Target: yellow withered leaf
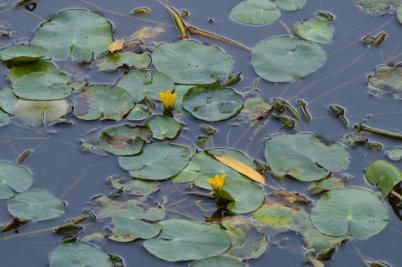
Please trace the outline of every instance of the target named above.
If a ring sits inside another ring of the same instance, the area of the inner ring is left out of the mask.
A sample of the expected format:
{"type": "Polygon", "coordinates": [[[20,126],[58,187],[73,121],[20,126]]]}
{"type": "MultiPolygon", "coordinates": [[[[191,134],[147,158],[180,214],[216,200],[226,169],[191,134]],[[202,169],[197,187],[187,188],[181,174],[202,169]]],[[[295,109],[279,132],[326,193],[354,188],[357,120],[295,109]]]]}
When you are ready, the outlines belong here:
{"type": "Polygon", "coordinates": [[[259,173],[255,170],[249,166],[233,158],[227,156],[221,155],[214,155],[215,158],[222,163],[231,168],[251,179],[262,184],[265,184],[265,178],[259,173]]]}
{"type": "Polygon", "coordinates": [[[108,49],[111,54],[112,53],[117,52],[123,49],[124,43],[124,39],[119,39],[114,41],[108,46],[108,49]]]}

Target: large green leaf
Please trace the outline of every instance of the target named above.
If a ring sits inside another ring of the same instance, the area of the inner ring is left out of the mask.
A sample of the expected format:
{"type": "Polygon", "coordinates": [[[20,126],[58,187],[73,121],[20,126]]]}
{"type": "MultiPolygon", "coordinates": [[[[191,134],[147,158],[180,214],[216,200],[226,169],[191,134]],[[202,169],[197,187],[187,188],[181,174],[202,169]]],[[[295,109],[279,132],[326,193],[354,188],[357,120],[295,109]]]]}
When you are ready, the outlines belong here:
{"type": "Polygon", "coordinates": [[[216,257],[207,258],[197,261],[195,261],[192,265],[191,263],[191,267],[245,267],[247,266],[243,263],[233,259],[221,256],[214,256],[216,257]]]}
{"type": "Polygon", "coordinates": [[[307,0],[275,0],[276,5],[280,8],[287,11],[292,11],[300,9],[306,4],[307,0]]]}
{"type": "Polygon", "coordinates": [[[5,61],[8,63],[22,63],[33,62],[45,57],[46,57],[47,53],[47,51],[41,47],[28,45],[19,44],[15,45],[14,45],[0,49],[0,59],[1,61],[5,61]]]}
{"type": "Polygon", "coordinates": [[[275,82],[287,82],[297,80],[310,74],[316,71],[322,67],[326,61],[327,57],[325,52],[322,47],[317,44],[288,36],[277,36],[275,37],[271,37],[261,42],[254,47],[252,53],[252,58],[251,62],[257,74],[268,81],[275,82]]]}
{"type": "Polygon", "coordinates": [[[232,9],[230,13],[230,17],[234,20],[241,23],[257,25],[271,24],[277,20],[281,15],[280,11],[275,4],[275,3],[270,0],[247,0],[241,2],[232,9]]]}
{"type": "Polygon", "coordinates": [[[369,90],[373,93],[385,92],[385,90],[389,90],[393,91],[397,93],[402,93],[402,66],[395,67],[386,65],[381,65],[376,69],[375,73],[369,76],[368,81],[369,90]]]}
{"type": "Polygon", "coordinates": [[[226,76],[230,74],[233,64],[231,57],[217,47],[204,45],[200,44],[199,42],[186,40],[170,43],[164,43],[156,48],[152,55],[152,60],[154,65],[157,70],[166,74],[175,82],[182,84],[210,84],[216,82],[220,76],[226,76]]]}
{"type": "Polygon", "coordinates": [[[29,125],[35,126],[52,122],[64,116],[69,110],[69,106],[66,100],[40,101],[32,101],[19,99],[15,105],[15,117],[29,125]]]}
{"type": "Polygon", "coordinates": [[[68,9],[59,12],[50,20],[42,24],[37,30],[33,40],[33,43],[46,49],[51,57],[56,60],[64,60],[70,57],[76,60],[86,61],[90,61],[95,57],[107,50],[108,46],[112,41],[112,25],[106,19],[99,15],[88,10],[82,9],[68,9]]]}
{"type": "Polygon", "coordinates": [[[7,113],[11,115],[14,115],[15,107],[15,105],[18,99],[14,94],[12,89],[6,88],[0,90],[0,109],[7,113]]]}
{"type": "Polygon", "coordinates": [[[153,138],[160,140],[169,139],[175,139],[178,134],[181,128],[181,126],[179,122],[172,118],[164,115],[152,115],[145,123],[145,125],[147,125],[151,131],[153,136],[153,138]]]}
{"type": "Polygon", "coordinates": [[[398,168],[384,160],[377,160],[369,165],[366,171],[365,170],[365,175],[370,184],[377,187],[382,190],[386,197],[393,189],[395,185],[402,181],[402,177],[401,172],[398,168]]]}
{"type": "Polygon", "coordinates": [[[324,194],[322,198],[317,202],[312,210],[311,219],[315,227],[321,232],[327,235],[334,236],[340,236],[348,234],[359,239],[366,239],[382,231],[386,226],[388,222],[388,214],[387,209],[382,200],[370,191],[358,188],[343,188],[330,191],[324,194]]]}
{"type": "Polygon", "coordinates": [[[12,191],[19,192],[23,192],[29,189],[33,182],[33,178],[31,172],[24,166],[5,161],[0,161],[0,199],[4,199],[12,197],[15,193],[12,191]]]}
{"type": "Polygon", "coordinates": [[[288,175],[296,179],[303,181],[314,181],[322,179],[328,176],[330,172],[339,172],[344,170],[350,165],[349,153],[341,146],[336,144],[328,145],[324,144],[317,138],[310,134],[302,134],[284,134],[276,135],[266,141],[265,148],[265,156],[269,166],[275,175],[280,176],[288,175]]]}
{"type": "Polygon", "coordinates": [[[156,256],[164,260],[172,262],[181,261],[196,260],[219,255],[229,249],[230,245],[230,240],[227,234],[216,226],[203,224],[191,221],[174,219],[160,222],[162,226],[162,233],[155,239],[146,240],[143,244],[147,251],[156,256]]]}
{"type": "Polygon", "coordinates": [[[119,157],[119,165],[124,169],[129,171],[130,175],[136,178],[147,180],[164,180],[172,177],[179,173],[182,169],[186,167],[189,161],[191,155],[189,150],[187,147],[171,144],[156,143],[154,144],[145,144],[141,153],[133,156],[119,157]]]}
{"type": "Polygon", "coordinates": [[[332,15],[326,16],[321,12],[315,18],[297,23],[295,26],[295,32],[300,38],[318,43],[328,44],[328,43],[332,42],[333,36],[333,32],[332,21],[327,19],[333,16],[332,15]]]}

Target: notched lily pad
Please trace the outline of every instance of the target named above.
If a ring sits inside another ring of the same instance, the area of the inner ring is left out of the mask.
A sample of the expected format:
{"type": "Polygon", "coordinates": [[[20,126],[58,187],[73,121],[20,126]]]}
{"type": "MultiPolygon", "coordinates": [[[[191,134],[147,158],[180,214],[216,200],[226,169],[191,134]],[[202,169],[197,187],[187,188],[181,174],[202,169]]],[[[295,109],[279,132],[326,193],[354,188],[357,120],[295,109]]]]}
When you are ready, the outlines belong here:
{"type": "Polygon", "coordinates": [[[388,196],[393,189],[395,185],[396,185],[402,181],[402,177],[401,172],[398,168],[384,160],[377,160],[369,165],[366,171],[365,170],[365,175],[368,181],[371,185],[376,186],[381,189],[385,196],[388,196]]]}
{"type": "Polygon", "coordinates": [[[327,44],[332,42],[333,36],[333,29],[332,22],[333,22],[330,18],[334,18],[330,13],[321,11],[315,18],[297,23],[295,26],[295,32],[300,38],[318,43],[327,44]],[[328,15],[323,15],[323,13],[326,14],[328,15]]]}
{"type": "Polygon", "coordinates": [[[136,180],[132,180],[132,178],[125,179],[121,177],[112,177],[109,181],[110,184],[114,189],[121,190],[130,195],[140,196],[144,196],[149,195],[156,192],[160,190],[160,186],[159,183],[151,181],[136,180]]]}
{"type": "Polygon", "coordinates": [[[143,69],[147,68],[151,62],[151,56],[147,53],[137,54],[132,52],[126,51],[128,52],[116,53],[110,54],[102,58],[97,61],[97,66],[100,71],[113,71],[121,67],[126,67],[130,68],[143,69]]]}
{"type": "Polygon", "coordinates": [[[0,51],[0,60],[5,62],[14,64],[15,63],[24,63],[37,61],[37,60],[45,58],[47,55],[47,51],[41,47],[29,45],[17,44],[18,45],[14,45],[7,47],[1,48],[0,51]]]}
{"type": "Polygon", "coordinates": [[[134,121],[138,121],[146,119],[150,114],[148,106],[141,104],[135,104],[133,108],[127,116],[126,119],[129,120],[134,121]]]}
{"type": "Polygon", "coordinates": [[[10,162],[4,161],[0,161],[0,199],[6,199],[14,196],[14,191],[20,193],[25,191],[29,189],[32,184],[33,180],[32,174],[29,169],[22,165],[18,165],[10,162]]]}
{"type": "Polygon", "coordinates": [[[280,10],[279,10],[274,2],[270,0],[247,0],[241,2],[232,9],[230,13],[230,17],[234,20],[241,23],[256,25],[267,25],[271,24],[280,18],[281,14],[280,10]]]}
{"type": "Polygon", "coordinates": [[[69,106],[66,100],[40,101],[33,101],[18,99],[15,105],[15,117],[20,120],[29,125],[36,126],[43,124],[44,125],[55,121],[66,115],[69,110],[69,106]]]}
{"type": "Polygon", "coordinates": [[[153,138],[160,140],[169,139],[174,139],[179,134],[181,127],[180,123],[178,122],[174,119],[170,117],[163,115],[152,115],[145,123],[145,125],[149,127],[149,128],[152,133],[153,138]]]}

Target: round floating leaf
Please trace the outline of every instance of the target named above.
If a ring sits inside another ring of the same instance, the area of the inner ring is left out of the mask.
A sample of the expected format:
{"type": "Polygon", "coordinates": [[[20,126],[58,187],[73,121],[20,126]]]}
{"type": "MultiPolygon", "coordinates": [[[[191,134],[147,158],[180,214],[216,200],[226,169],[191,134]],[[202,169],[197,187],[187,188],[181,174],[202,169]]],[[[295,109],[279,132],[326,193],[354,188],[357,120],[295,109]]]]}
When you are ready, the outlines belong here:
{"type": "Polygon", "coordinates": [[[271,105],[263,99],[260,97],[252,97],[245,100],[243,109],[241,110],[242,114],[243,112],[247,114],[250,119],[255,120],[259,119],[264,118],[269,114],[272,109],[272,105],[271,105]]]}
{"type": "Polygon", "coordinates": [[[189,112],[198,119],[208,121],[220,121],[228,119],[232,117],[238,113],[241,109],[243,105],[243,98],[232,89],[224,88],[215,88],[193,87],[186,92],[183,99],[183,108],[189,112]]]}
{"type": "Polygon", "coordinates": [[[303,231],[302,235],[307,248],[307,249],[312,250],[317,254],[316,258],[321,259],[319,258],[327,259],[335,253],[335,248],[341,245],[343,241],[347,240],[349,236],[343,236],[337,237],[325,235],[320,232],[312,227],[303,231]]]}
{"type": "Polygon", "coordinates": [[[110,181],[111,186],[116,189],[118,190],[122,190],[128,194],[133,195],[140,196],[144,196],[149,195],[160,190],[160,184],[155,182],[149,181],[135,180],[131,180],[131,176],[129,181],[124,181],[123,179],[118,177],[113,177],[110,181]]]}
{"type": "Polygon", "coordinates": [[[151,56],[147,53],[138,54],[127,51],[129,52],[118,53],[114,53],[102,58],[98,60],[97,65],[100,71],[113,71],[120,67],[125,66],[131,68],[133,67],[139,69],[144,69],[149,66],[151,62],[151,56]]]}
{"type": "Polygon", "coordinates": [[[222,219],[221,223],[227,232],[231,240],[231,248],[223,255],[233,258],[240,260],[240,261],[258,258],[265,252],[268,245],[268,239],[261,229],[251,222],[250,220],[240,216],[233,216],[231,217],[226,217],[222,219]]]}
{"type": "Polygon", "coordinates": [[[349,234],[354,237],[361,239],[366,239],[381,232],[386,226],[388,222],[388,216],[387,209],[382,200],[370,191],[358,188],[342,188],[330,191],[323,196],[316,204],[311,213],[311,219],[315,227],[324,234],[332,236],[341,236],[349,234]]]}
{"type": "Polygon", "coordinates": [[[150,114],[148,106],[141,104],[135,104],[134,107],[127,116],[126,118],[127,120],[136,121],[142,120],[146,119],[149,115],[150,114]]]}
{"type": "Polygon", "coordinates": [[[10,122],[10,116],[2,111],[0,109],[0,127],[2,127],[9,124],[10,122]]]}
{"type": "Polygon", "coordinates": [[[18,192],[23,192],[29,189],[33,182],[33,178],[31,173],[26,167],[9,162],[4,161],[0,161],[0,199],[6,199],[11,197],[14,195],[13,191],[18,192]]]}
{"type": "Polygon", "coordinates": [[[125,157],[119,157],[119,165],[124,169],[129,171],[130,175],[136,178],[147,180],[164,180],[174,176],[187,166],[191,155],[189,149],[183,146],[168,144],[156,143],[154,144],[148,144],[143,147],[141,154],[125,157]]]}
{"type": "Polygon", "coordinates": [[[91,61],[92,59],[108,49],[108,45],[112,42],[112,26],[106,19],[99,15],[88,10],[80,9],[69,9],[57,13],[55,17],[41,25],[34,36],[33,43],[46,49],[51,57],[56,60],[65,60],[70,57],[76,60],[87,61],[91,61]]]}
{"type": "Polygon", "coordinates": [[[391,160],[396,161],[400,161],[402,158],[402,147],[395,147],[391,149],[386,152],[387,157],[391,160]]]}
{"type": "Polygon", "coordinates": [[[275,175],[280,176],[288,175],[296,179],[303,181],[313,181],[320,180],[328,176],[330,172],[339,172],[344,170],[349,166],[350,162],[349,155],[345,148],[337,144],[327,145],[323,143],[317,138],[310,134],[282,134],[276,135],[266,141],[265,148],[265,156],[270,167],[275,175]]]}
{"type": "Polygon", "coordinates": [[[19,99],[15,105],[15,116],[26,123],[35,126],[52,122],[64,116],[69,110],[69,106],[66,100],[40,101],[33,101],[23,100],[19,99]]]}
{"type": "Polygon", "coordinates": [[[127,91],[119,87],[112,87],[108,85],[89,85],[80,90],[79,94],[75,98],[74,114],[80,119],[85,120],[95,120],[99,119],[104,120],[120,120],[130,111],[133,106],[132,99],[127,91]]]}
{"type": "Polygon", "coordinates": [[[275,3],[269,0],[247,0],[241,2],[232,9],[230,13],[230,17],[235,21],[247,24],[260,25],[264,25],[271,24],[277,20],[281,15],[280,11],[275,4],[275,3]]]}
{"type": "Polygon", "coordinates": [[[164,43],[156,48],[152,55],[152,60],[154,65],[157,70],[166,74],[176,83],[185,84],[210,84],[216,82],[220,76],[226,76],[230,74],[233,64],[231,57],[217,47],[211,46],[203,45],[195,41],[184,40],[172,43],[164,43]]]}
{"type": "Polygon", "coordinates": [[[377,93],[386,90],[391,90],[398,93],[402,93],[402,66],[394,67],[386,65],[380,65],[376,70],[374,74],[370,75],[368,79],[369,90],[374,93],[377,93]]]}
{"type": "Polygon", "coordinates": [[[9,63],[20,63],[33,62],[45,57],[46,57],[47,53],[47,51],[41,47],[35,46],[18,44],[0,49],[0,59],[1,61],[5,61],[9,63]]]}
{"type": "Polygon", "coordinates": [[[376,186],[382,190],[385,196],[386,196],[393,190],[394,186],[402,181],[402,177],[401,172],[398,168],[384,160],[377,160],[369,165],[365,173],[366,178],[371,185],[376,186]]]}
{"type": "Polygon", "coordinates": [[[0,109],[7,113],[14,116],[15,106],[18,99],[14,94],[12,90],[13,89],[5,88],[0,90],[0,109]]]}
{"type": "Polygon", "coordinates": [[[55,196],[47,190],[31,190],[22,193],[18,195],[13,199],[8,202],[8,210],[12,216],[21,219],[30,220],[34,222],[43,221],[53,219],[59,217],[64,214],[66,210],[66,206],[64,202],[60,199],[55,196]]]}
{"type": "Polygon", "coordinates": [[[152,133],[150,132],[149,128],[141,126],[133,126],[126,124],[123,125],[113,126],[103,130],[99,140],[99,144],[101,148],[113,154],[118,155],[132,155],[140,153],[145,142],[147,143],[151,142],[152,136],[151,138],[152,133]]]}
{"type": "Polygon", "coordinates": [[[307,1],[305,0],[275,0],[276,5],[280,8],[287,11],[294,11],[300,9],[305,5],[307,1]]]}
{"type": "Polygon", "coordinates": [[[227,234],[216,226],[203,224],[196,222],[184,220],[168,220],[160,222],[162,229],[161,235],[154,239],[146,240],[143,244],[147,251],[159,258],[171,262],[181,261],[196,260],[219,255],[226,251],[230,246],[230,240],[227,234]]]}
{"type": "Polygon", "coordinates": [[[300,38],[318,43],[328,44],[328,43],[332,42],[333,36],[333,31],[332,22],[324,19],[325,18],[321,16],[317,16],[316,18],[305,21],[299,22],[295,25],[295,32],[300,38]]]}
{"type": "Polygon", "coordinates": [[[326,53],[321,46],[312,42],[301,40],[288,36],[278,36],[276,37],[271,37],[261,42],[253,49],[251,62],[257,74],[263,78],[271,82],[285,82],[294,81],[306,76],[320,69],[324,64],[327,58],[326,53]]]}
{"type": "Polygon", "coordinates": [[[387,11],[389,7],[389,0],[359,0],[359,4],[362,8],[368,12],[373,13],[383,13],[387,11]]]}
{"type": "Polygon", "coordinates": [[[191,266],[192,267],[245,267],[247,266],[243,263],[233,259],[221,256],[215,256],[217,257],[213,257],[204,259],[194,262],[191,266]]]}
{"type": "Polygon", "coordinates": [[[175,87],[173,81],[166,75],[162,73],[155,71],[132,71],[125,75],[118,81],[116,85],[126,90],[131,95],[135,102],[139,102],[143,100],[145,96],[147,96],[155,100],[159,100],[159,92],[164,91],[172,91],[175,87]]]}
{"type": "Polygon", "coordinates": [[[181,128],[181,125],[174,119],[170,117],[163,115],[155,115],[151,117],[144,123],[149,127],[152,133],[153,137],[154,138],[159,140],[170,139],[174,139],[178,134],[181,128]]]}
{"type": "Polygon", "coordinates": [[[97,267],[113,267],[112,261],[110,260],[110,256],[105,253],[94,246],[83,242],[77,242],[71,243],[63,243],[58,246],[50,255],[49,263],[49,267],[76,267],[80,266],[97,267]]]}

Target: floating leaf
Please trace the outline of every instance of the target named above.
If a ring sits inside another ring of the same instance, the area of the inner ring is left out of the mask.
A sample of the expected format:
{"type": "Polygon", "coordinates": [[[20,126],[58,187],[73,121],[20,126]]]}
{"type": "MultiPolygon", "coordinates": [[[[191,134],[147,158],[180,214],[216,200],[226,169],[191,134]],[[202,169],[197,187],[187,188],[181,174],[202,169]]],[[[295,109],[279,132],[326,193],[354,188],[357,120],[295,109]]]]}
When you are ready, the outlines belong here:
{"type": "Polygon", "coordinates": [[[350,165],[349,153],[341,146],[336,144],[328,145],[324,144],[317,138],[310,134],[283,134],[276,135],[266,141],[265,148],[265,156],[269,166],[275,175],[280,176],[288,175],[296,179],[303,181],[313,181],[320,180],[328,176],[330,172],[339,172],[344,170],[350,165]]]}
{"type": "Polygon", "coordinates": [[[74,113],[79,119],[86,120],[95,120],[99,119],[104,120],[120,120],[129,112],[133,105],[130,95],[127,91],[119,87],[114,87],[107,85],[102,85],[89,85],[81,89],[75,99],[74,113]]]}
{"type": "Polygon", "coordinates": [[[68,243],[59,244],[54,251],[50,254],[49,267],[70,267],[74,266],[113,267],[113,265],[110,259],[110,256],[105,253],[94,246],[83,242],[72,242],[68,243]]]}
{"type": "Polygon", "coordinates": [[[148,106],[141,104],[135,104],[134,107],[127,116],[126,118],[127,120],[136,121],[142,120],[146,119],[149,115],[150,114],[148,106]]]}
{"type": "Polygon", "coordinates": [[[310,194],[316,195],[321,194],[334,189],[341,188],[345,187],[345,180],[341,178],[333,177],[329,177],[331,178],[321,180],[321,181],[316,182],[311,185],[308,190],[310,194]]]}
{"type": "Polygon", "coordinates": [[[213,257],[204,259],[197,261],[192,264],[191,263],[191,267],[245,267],[247,266],[243,263],[233,259],[221,256],[215,256],[217,257],[213,257]]]}
{"type": "Polygon", "coordinates": [[[375,194],[367,190],[358,188],[342,188],[327,192],[323,196],[316,204],[311,213],[311,219],[315,227],[324,234],[332,236],[341,236],[349,234],[359,239],[366,239],[381,232],[386,226],[388,222],[388,216],[387,209],[382,200],[378,198],[375,194]]]}
{"type": "Polygon", "coordinates": [[[173,219],[160,222],[162,226],[162,233],[155,239],[146,240],[143,244],[146,250],[157,257],[170,262],[196,260],[219,255],[226,251],[230,246],[230,240],[228,236],[224,231],[213,225],[202,224],[197,222],[173,219]]]}
{"type": "Polygon", "coordinates": [[[129,52],[116,53],[108,55],[102,58],[97,61],[97,66],[100,71],[113,71],[120,67],[124,66],[129,68],[144,69],[149,66],[151,62],[151,56],[147,53],[138,54],[127,51],[129,52]]]}
{"type": "MultiPolygon", "coordinates": [[[[402,158],[402,147],[394,147],[386,152],[387,157],[391,160],[396,161],[400,161],[402,158]]],[[[0,106],[1,108],[1,103],[0,106]]]]}
{"type": "Polygon", "coordinates": [[[369,90],[374,93],[384,92],[386,90],[391,90],[397,93],[402,93],[402,66],[394,67],[386,65],[381,65],[376,69],[375,73],[369,76],[368,81],[369,90]]]}
{"type": "Polygon", "coordinates": [[[187,166],[191,155],[189,150],[187,147],[171,144],[154,143],[156,144],[148,144],[143,147],[141,154],[127,157],[119,157],[119,165],[124,169],[129,171],[130,175],[136,178],[146,180],[164,180],[174,176],[187,166]]]}
{"type": "Polygon", "coordinates": [[[18,99],[14,94],[12,90],[13,89],[5,88],[0,90],[0,109],[7,113],[11,115],[14,115],[15,105],[18,99]]]}
{"type": "Polygon", "coordinates": [[[193,87],[186,92],[183,99],[183,108],[189,112],[198,119],[208,121],[220,121],[228,119],[236,115],[241,109],[243,105],[243,99],[241,96],[231,89],[225,88],[215,88],[193,87]]]}
{"type": "Polygon", "coordinates": [[[245,260],[254,259],[260,257],[266,251],[268,244],[268,238],[261,229],[245,217],[239,216],[233,216],[229,217],[222,218],[221,224],[225,229],[231,240],[231,247],[224,255],[231,258],[234,258],[241,261],[245,260]]]}
{"type": "Polygon", "coordinates": [[[135,180],[129,179],[130,180],[125,180],[119,177],[113,177],[110,181],[111,186],[116,189],[118,190],[122,190],[128,194],[133,195],[140,196],[144,196],[149,195],[156,192],[160,190],[160,187],[158,183],[150,181],[135,180]]]}
{"type": "Polygon", "coordinates": [[[163,115],[152,115],[145,123],[145,125],[148,126],[152,133],[153,138],[160,140],[169,139],[175,139],[178,134],[181,128],[181,125],[174,119],[170,117],[163,115]]]}
{"type": "Polygon", "coordinates": [[[143,100],[145,96],[149,97],[155,100],[159,100],[159,93],[162,91],[173,91],[175,87],[174,83],[172,81],[169,77],[162,73],[154,71],[132,71],[125,75],[117,82],[116,86],[120,87],[126,90],[131,95],[135,102],[139,102],[143,100]]]}
{"type": "Polygon", "coordinates": [[[333,32],[332,21],[328,20],[326,16],[322,16],[322,11],[316,18],[305,21],[299,22],[295,25],[295,32],[300,38],[318,43],[328,44],[328,43],[332,42],[333,36],[333,32]]]}
{"type": "Polygon", "coordinates": [[[114,53],[122,50],[124,45],[124,39],[118,39],[109,44],[108,49],[108,50],[110,53],[114,53]]]}
{"type": "Polygon", "coordinates": [[[369,165],[366,171],[365,170],[365,175],[368,181],[371,185],[376,186],[381,189],[385,196],[388,196],[393,189],[395,185],[396,185],[402,181],[402,177],[401,172],[398,168],[384,160],[377,160],[369,165]]]}
{"type": "Polygon", "coordinates": [[[10,116],[2,111],[0,109],[0,127],[2,127],[8,125],[10,122],[10,116]]]}
{"type": "Polygon", "coordinates": [[[326,53],[320,45],[310,42],[301,40],[288,36],[277,36],[275,37],[271,37],[261,42],[253,49],[251,62],[254,69],[259,76],[271,82],[288,82],[297,80],[310,74],[315,72],[323,66],[327,58],[326,53]]]}
{"type": "Polygon", "coordinates": [[[69,110],[69,106],[66,100],[40,101],[33,101],[23,100],[19,99],[15,105],[15,117],[21,120],[30,125],[35,126],[43,124],[47,124],[57,120],[64,116],[69,110]]]}
{"type": "Polygon", "coordinates": [[[135,32],[130,36],[130,40],[134,40],[151,41],[156,39],[160,37],[165,31],[163,28],[159,27],[143,27],[141,28],[135,32]]]}
{"type": "Polygon", "coordinates": [[[14,45],[0,49],[0,60],[9,63],[22,63],[33,62],[43,58],[47,56],[47,51],[41,47],[28,45],[16,44],[18,45],[14,45]]]}
{"type": "Polygon", "coordinates": [[[8,210],[12,216],[21,219],[30,220],[36,222],[48,220],[53,219],[59,217],[65,213],[66,209],[66,204],[60,199],[55,196],[47,190],[41,190],[36,189],[28,191],[19,194],[13,199],[9,200],[8,205],[8,210]]]}
{"type": "Polygon", "coordinates": [[[29,189],[33,182],[33,178],[31,172],[24,166],[5,161],[0,161],[0,199],[6,199],[15,195],[13,191],[18,192],[23,192],[29,189]]]}
{"type": "Polygon", "coordinates": [[[90,61],[103,52],[107,51],[109,45],[112,41],[112,25],[106,19],[99,15],[88,10],[82,9],[68,9],[59,12],[50,20],[42,24],[37,30],[33,40],[33,43],[46,49],[51,57],[55,60],[65,60],[70,57],[75,60],[90,61]]]}
{"type": "Polygon", "coordinates": [[[204,45],[200,44],[199,42],[186,40],[170,43],[164,43],[156,48],[152,55],[152,60],[154,65],[157,70],[168,75],[175,83],[186,84],[211,84],[217,81],[220,76],[226,76],[230,74],[233,64],[231,57],[217,47],[204,45]]]}
{"type": "Polygon", "coordinates": [[[335,251],[336,247],[341,246],[342,242],[348,239],[348,236],[343,236],[337,237],[325,235],[320,232],[312,227],[305,230],[302,234],[308,250],[313,250],[316,255],[317,259],[322,260],[327,260],[331,258],[335,251]]]}
{"type": "Polygon", "coordinates": [[[241,2],[232,9],[230,13],[230,17],[235,21],[247,24],[260,25],[266,25],[271,24],[281,17],[281,13],[273,1],[267,0],[247,0],[241,2]]]}
{"type": "Polygon", "coordinates": [[[287,11],[294,11],[300,9],[305,5],[307,1],[305,0],[275,0],[276,5],[280,8],[287,11]]]}
{"type": "Polygon", "coordinates": [[[398,21],[402,24],[402,5],[401,5],[397,7],[396,12],[398,21]]]}
{"type": "Polygon", "coordinates": [[[384,13],[388,10],[389,6],[389,0],[359,0],[359,5],[365,10],[371,13],[384,13]]]}
{"type": "Polygon", "coordinates": [[[151,142],[152,136],[151,138],[152,133],[148,127],[138,126],[134,126],[127,124],[122,124],[124,125],[113,126],[103,130],[101,135],[99,139],[99,144],[101,148],[113,154],[118,155],[132,155],[140,153],[144,144],[151,142]]]}
{"type": "Polygon", "coordinates": [[[241,109],[242,114],[243,112],[247,114],[248,115],[250,119],[255,120],[261,119],[267,117],[271,111],[273,106],[260,97],[250,97],[252,98],[247,98],[244,102],[244,106],[242,110],[241,109]]]}

